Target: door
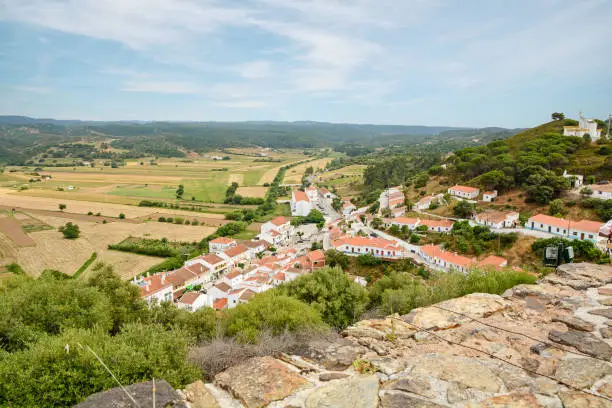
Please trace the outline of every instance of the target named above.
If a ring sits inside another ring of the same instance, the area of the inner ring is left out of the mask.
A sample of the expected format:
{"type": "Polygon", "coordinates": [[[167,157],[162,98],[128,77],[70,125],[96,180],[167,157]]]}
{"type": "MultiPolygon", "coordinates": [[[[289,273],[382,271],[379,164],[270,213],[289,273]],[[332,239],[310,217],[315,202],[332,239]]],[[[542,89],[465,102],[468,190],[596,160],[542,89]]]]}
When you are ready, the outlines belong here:
{"type": "Polygon", "coordinates": [[[584,239],[585,235],[584,233],[581,233],[580,238],[582,241],[584,239]]]}
{"type": "Polygon", "coordinates": [[[551,226],[548,226],[548,232],[551,233],[551,226]]]}

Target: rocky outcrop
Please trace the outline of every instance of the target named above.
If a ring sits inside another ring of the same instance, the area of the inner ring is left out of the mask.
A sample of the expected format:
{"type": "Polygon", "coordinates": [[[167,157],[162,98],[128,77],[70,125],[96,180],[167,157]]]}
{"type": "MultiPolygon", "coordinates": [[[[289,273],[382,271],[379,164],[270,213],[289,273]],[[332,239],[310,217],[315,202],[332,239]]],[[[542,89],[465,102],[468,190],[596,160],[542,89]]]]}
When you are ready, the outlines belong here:
{"type": "Polygon", "coordinates": [[[501,295],[474,294],[417,309],[406,315],[364,320],[346,329],[341,336],[312,342],[295,355],[282,355],[250,359],[217,375],[214,383],[191,385],[185,390],[185,401],[192,407],[224,407],[317,408],[321,407],[408,408],[529,408],[589,408],[612,407],[612,342],[610,338],[612,308],[608,302],[612,294],[612,267],[587,264],[568,264],[535,285],[520,285],[501,295]]]}
{"type": "Polygon", "coordinates": [[[125,391],[119,387],[91,395],[86,400],[75,406],[75,408],[98,408],[102,407],[125,408],[132,408],[135,406],[134,401],[141,407],[149,407],[153,406],[153,391],[155,388],[155,398],[156,406],[168,408],[189,408],[182,394],[174,390],[170,384],[163,380],[159,380],[154,383],[152,381],[134,384],[125,387],[125,391]],[[131,398],[125,393],[128,392],[131,398]]]}

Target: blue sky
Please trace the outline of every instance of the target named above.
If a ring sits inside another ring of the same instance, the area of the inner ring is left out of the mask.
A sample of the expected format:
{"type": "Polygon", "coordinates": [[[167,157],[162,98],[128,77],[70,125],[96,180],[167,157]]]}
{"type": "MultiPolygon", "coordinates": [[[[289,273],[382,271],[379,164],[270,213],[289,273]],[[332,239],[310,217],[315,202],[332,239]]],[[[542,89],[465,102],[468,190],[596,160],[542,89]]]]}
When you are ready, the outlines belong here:
{"type": "Polygon", "coordinates": [[[476,0],[41,0],[0,0],[0,114],[99,120],[311,120],[337,122],[434,125],[524,127],[546,122],[553,111],[562,111],[574,118],[581,109],[587,116],[604,118],[612,111],[612,1],[602,0],[476,0]]]}

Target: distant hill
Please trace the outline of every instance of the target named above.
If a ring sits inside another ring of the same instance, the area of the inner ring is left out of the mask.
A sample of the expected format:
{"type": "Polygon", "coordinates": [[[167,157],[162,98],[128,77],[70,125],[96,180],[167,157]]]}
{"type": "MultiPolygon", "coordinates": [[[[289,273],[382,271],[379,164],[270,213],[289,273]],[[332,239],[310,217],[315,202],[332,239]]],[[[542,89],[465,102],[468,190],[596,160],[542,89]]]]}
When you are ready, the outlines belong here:
{"type": "Polygon", "coordinates": [[[181,157],[189,150],[201,153],[216,149],[234,147],[257,146],[276,148],[307,148],[335,147],[341,149],[347,146],[371,149],[382,146],[408,146],[418,144],[440,144],[440,148],[445,152],[466,146],[476,145],[515,134],[516,130],[497,128],[470,128],[439,126],[413,126],[357,124],[314,122],[270,122],[140,122],[128,121],[104,122],[69,120],[41,119],[18,116],[0,116],[0,162],[22,163],[29,158],[45,151],[53,144],[104,138],[113,138],[112,147],[129,152],[133,156],[151,155],[169,157],[181,157]]]}

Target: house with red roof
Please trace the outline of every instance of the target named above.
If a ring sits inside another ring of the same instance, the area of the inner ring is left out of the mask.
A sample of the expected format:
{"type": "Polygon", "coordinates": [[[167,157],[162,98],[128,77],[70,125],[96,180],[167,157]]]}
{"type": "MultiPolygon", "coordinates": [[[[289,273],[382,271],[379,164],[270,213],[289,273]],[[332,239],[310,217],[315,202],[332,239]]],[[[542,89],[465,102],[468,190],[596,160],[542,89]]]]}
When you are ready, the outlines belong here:
{"type": "Polygon", "coordinates": [[[238,270],[233,270],[222,277],[221,281],[227,283],[230,287],[235,287],[244,279],[244,275],[238,270]]]}
{"type": "Polygon", "coordinates": [[[336,197],[336,195],[331,192],[327,189],[323,187],[319,189],[319,193],[322,198],[328,199],[332,199],[336,197]]]}
{"type": "Polygon", "coordinates": [[[290,200],[291,210],[292,216],[307,216],[313,208],[312,203],[305,191],[295,190],[292,193],[291,202],[290,200]]]}
{"type": "Polygon", "coordinates": [[[403,216],[406,212],[407,211],[407,207],[405,206],[402,206],[394,208],[391,211],[391,217],[399,217],[403,216]]]}
{"type": "Polygon", "coordinates": [[[227,309],[228,307],[228,299],[226,298],[218,298],[213,301],[212,307],[213,309],[218,311],[219,310],[227,309]]]}
{"type": "Polygon", "coordinates": [[[311,251],[306,254],[306,257],[309,263],[309,267],[311,270],[316,269],[323,268],[325,265],[325,253],[324,251],[319,249],[320,250],[311,251]]]}
{"type": "Polygon", "coordinates": [[[351,214],[358,208],[349,200],[344,200],[342,207],[342,213],[345,218],[351,216],[351,214]]]}
{"type": "Polygon", "coordinates": [[[185,293],[177,300],[176,305],[180,308],[192,312],[194,312],[203,307],[207,306],[207,302],[208,298],[207,295],[202,293],[193,291],[190,291],[185,293]]]}
{"type": "Polygon", "coordinates": [[[379,199],[380,209],[385,209],[387,208],[392,209],[398,207],[403,206],[405,199],[405,197],[401,186],[395,186],[397,187],[392,187],[385,190],[380,194],[379,199]]]}
{"type": "Polygon", "coordinates": [[[487,202],[491,202],[494,201],[495,198],[497,198],[498,194],[497,190],[492,190],[490,191],[485,191],[483,194],[483,201],[487,202]]]}
{"type": "Polygon", "coordinates": [[[498,256],[494,255],[490,255],[477,262],[477,265],[484,268],[488,268],[501,269],[508,266],[508,262],[505,258],[498,256]]]}
{"type": "Polygon", "coordinates": [[[173,299],[173,287],[171,282],[166,280],[166,273],[161,273],[142,278],[134,277],[133,284],[137,285],[140,289],[140,297],[144,300],[150,303],[153,302],[157,303],[166,302],[171,302],[173,299]]]}
{"type": "Polygon", "coordinates": [[[210,274],[209,278],[204,280],[204,282],[210,281],[214,279],[227,270],[229,266],[227,261],[223,258],[216,254],[208,253],[195,258],[193,258],[185,262],[185,267],[193,267],[197,266],[203,269],[207,269],[210,274]]]}
{"type": "Polygon", "coordinates": [[[473,200],[478,198],[480,191],[478,188],[468,186],[458,185],[448,188],[448,192],[450,195],[465,199],[473,200]]]}
{"type": "Polygon", "coordinates": [[[430,196],[426,196],[422,198],[417,202],[413,205],[413,209],[420,210],[424,210],[429,209],[430,206],[433,201],[437,199],[437,197],[432,195],[430,196]]]}
{"type": "Polygon", "coordinates": [[[398,243],[394,241],[376,237],[366,237],[357,236],[353,237],[347,237],[334,240],[331,244],[333,248],[350,256],[356,256],[366,254],[370,254],[376,257],[388,259],[399,259],[405,257],[402,249],[398,243]]]}
{"type": "Polygon", "coordinates": [[[239,245],[229,248],[222,252],[218,253],[218,257],[219,256],[227,261],[228,265],[228,269],[231,270],[236,267],[240,265],[244,265],[249,263],[253,257],[253,253],[247,246],[243,244],[239,244],[239,245]]]}
{"type": "Polygon", "coordinates": [[[263,224],[260,229],[259,239],[267,242],[272,245],[278,245],[284,242],[289,239],[293,228],[290,223],[290,220],[284,217],[279,216],[263,224]]]}
{"type": "Polygon", "coordinates": [[[421,220],[419,218],[401,217],[391,219],[387,220],[386,224],[390,226],[395,225],[401,228],[405,226],[411,230],[412,230],[416,229],[419,224],[421,220]]]}
{"type": "Polygon", "coordinates": [[[600,222],[588,220],[574,221],[550,216],[543,214],[539,214],[530,217],[525,225],[525,228],[535,230],[547,232],[556,235],[567,237],[569,239],[573,239],[597,241],[599,234],[599,230],[605,225],[600,222]]]}
{"type": "Polygon", "coordinates": [[[319,193],[318,189],[317,188],[313,186],[310,186],[305,189],[305,192],[307,196],[311,202],[315,202],[318,201],[319,193]]]}
{"type": "Polygon", "coordinates": [[[235,239],[227,237],[219,237],[209,241],[209,252],[214,253],[223,251],[237,245],[237,241],[235,239]]]}
{"type": "Polygon", "coordinates": [[[474,220],[477,224],[489,227],[493,229],[510,228],[514,228],[518,222],[519,218],[519,212],[490,211],[486,211],[475,215],[474,220]]]}
{"type": "Polygon", "coordinates": [[[442,247],[438,245],[425,245],[419,248],[419,255],[429,263],[434,265],[444,270],[454,270],[467,273],[474,264],[474,260],[470,258],[442,249],[442,247]]]}
{"type": "Polygon", "coordinates": [[[255,292],[247,288],[238,288],[229,292],[227,299],[228,301],[228,308],[232,308],[237,306],[239,304],[243,303],[247,303],[250,298],[255,295],[255,292]]]}

